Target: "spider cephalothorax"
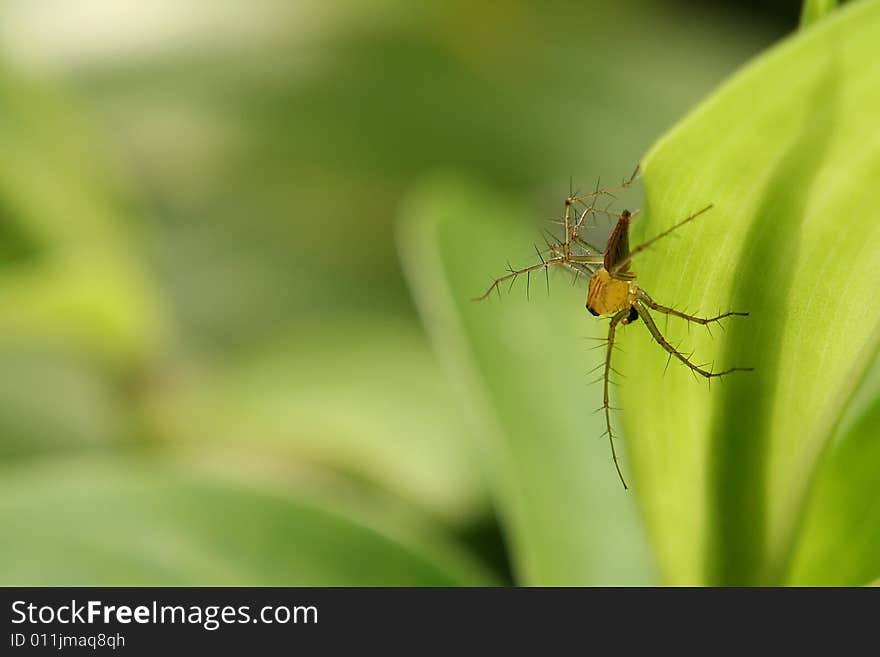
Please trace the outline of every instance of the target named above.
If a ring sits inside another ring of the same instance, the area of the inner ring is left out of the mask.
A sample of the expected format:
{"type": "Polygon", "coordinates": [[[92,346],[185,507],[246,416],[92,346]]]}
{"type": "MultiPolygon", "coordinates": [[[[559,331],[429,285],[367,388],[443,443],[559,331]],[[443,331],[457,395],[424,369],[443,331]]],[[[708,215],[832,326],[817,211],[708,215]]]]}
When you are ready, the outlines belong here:
{"type": "Polygon", "coordinates": [[[580,196],[572,194],[566,200],[562,224],[565,236],[561,243],[548,244],[550,257],[545,258],[539,251],[540,263],[518,270],[510,269],[509,273],[495,280],[479,300],[484,299],[503,282],[526,274],[528,279],[533,271],[547,270],[553,266],[564,266],[578,275],[590,278],[586,307],[594,316],[610,316],[610,321],[606,344],[603,381],[603,410],[614,463],[623,486],[627,486],[618,461],[610,417],[609,387],[612,357],[617,326],[642,319],[654,339],[668,354],[670,358],[674,357],[695,373],[708,379],[719,377],[734,371],[745,371],[753,368],[732,367],[721,371],[713,371],[695,363],[669,343],[657,327],[650,310],[677,317],[690,322],[707,325],[729,316],[747,316],[747,312],[728,312],[712,317],[697,317],[657,303],[636,283],[636,276],[630,267],[633,257],[657,241],[710,209],[711,204],[690,215],[662,233],[630,250],[629,245],[629,228],[633,216],[627,209],[621,213],[604,249],[598,249],[580,237],[580,228],[587,217],[596,214],[610,214],[607,209],[596,208],[596,200],[632,183],[638,171],[638,166],[629,179],[615,188],[597,189],[592,193],[580,196]],[[579,205],[583,208],[573,213],[572,209],[579,205]]]}

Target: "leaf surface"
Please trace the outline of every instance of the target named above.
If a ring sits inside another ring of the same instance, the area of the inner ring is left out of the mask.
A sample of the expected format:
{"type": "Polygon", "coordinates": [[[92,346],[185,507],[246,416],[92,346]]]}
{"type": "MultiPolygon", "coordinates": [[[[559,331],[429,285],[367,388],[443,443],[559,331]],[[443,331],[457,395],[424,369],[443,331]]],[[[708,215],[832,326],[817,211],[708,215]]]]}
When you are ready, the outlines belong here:
{"type": "Polygon", "coordinates": [[[756,584],[784,581],[818,462],[876,350],[880,336],[880,307],[874,287],[880,278],[880,223],[872,210],[880,167],[880,134],[875,117],[880,116],[880,2],[860,2],[847,7],[774,48],[741,71],[660,141],[643,160],[646,209],[635,240],[654,234],[711,202],[714,209],[637,261],[640,283],[660,302],[704,314],[729,309],[751,312],[751,316],[726,322],[727,331],[712,338],[700,327],[687,328],[670,318],[668,337],[701,362],[714,362],[716,367],[755,366],[755,372],[734,374],[710,389],[681,366],[671,366],[665,380],[660,377],[667,356],[641,332],[619,362],[624,371],[639,375],[619,392],[636,490],[664,576],[671,583],[756,584]]]}

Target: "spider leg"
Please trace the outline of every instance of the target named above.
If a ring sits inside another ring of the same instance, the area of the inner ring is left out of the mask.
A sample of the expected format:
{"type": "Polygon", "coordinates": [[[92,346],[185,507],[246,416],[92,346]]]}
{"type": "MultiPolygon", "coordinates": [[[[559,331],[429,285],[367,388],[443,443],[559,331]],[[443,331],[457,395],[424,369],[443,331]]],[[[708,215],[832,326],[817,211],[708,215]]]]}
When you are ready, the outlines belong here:
{"type": "Polygon", "coordinates": [[[633,175],[627,180],[615,186],[604,188],[598,188],[594,191],[581,195],[570,196],[566,201],[566,205],[571,205],[601,196],[608,196],[613,197],[612,192],[628,188],[633,182],[638,171],[638,167],[633,175]]]}
{"type": "Polygon", "coordinates": [[[708,325],[730,316],[748,316],[749,312],[739,312],[731,311],[723,313],[713,317],[702,317],[691,315],[673,308],[664,306],[656,302],[646,293],[640,289],[639,292],[639,299],[652,309],[664,314],[678,317],[687,321],[703,325],[708,325]]]}
{"type": "Polygon", "coordinates": [[[625,308],[614,315],[611,319],[608,332],[603,381],[604,385],[603,390],[603,408],[606,424],[606,430],[610,445],[613,461],[619,478],[625,490],[627,485],[622,473],[619,463],[614,442],[614,435],[612,429],[610,417],[611,405],[610,407],[609,384],[610,374],[612,370],[611,363],[611,359],[615,344],[615,334],[617,326],[621,322],[626,323],[630,314],[630,308],[625,308]]]}
{"type": "Polygon", "coordinates": [[[691,361],[689,357],[679,351],[667,341],[656,325],[648,309],[643,300],[639,299],[634,302],[633,306],[648,328],[649,331],[656,342],[673,357],[680,361],[694,373],[709,379],[722,376],[735,371],[750,371],[754,368],[733,367],[719,372],[714,372],[710,370],[706,370],[691,361]]]}
{"type": "Polygon", "coordinates": [[[594,270],[600,267],[603,262],[604,256],[600,254],[587,254],[585,255],[571,255],[567,260],[568,263],[585,266],[589,269],[594,270]]]}
{"type": "Polygon", "coordinates": [[[507,281],[513,282],[516,278],[522,275],[527,275],[530,277],[531,272],[542,270],[549,270],[549,267],[565,265],[567,262],[564,256],[557,256],[546,259],[541,256],[541,262],[534,265],[517,270],[510,269],[508,274],[495,279],[485,292],[481,295],[472,299],[474,301],[481,301],[485,299],[495,290],[500,290],[499,286],[507,281]]]}
{"type": "MultiPolygon", "coordinates": [[[[593,203],[588,208],[588,212],[595,212],[595,199],[601,196],[608,196],[614,198],[612,192],[628,188],[632,185],[640,170],[640,164],[637,164],[629,178],[614,186],[604,188],[600,188],[598,180],[594,191],[583,195],[570,193],[569,197],[565,200],[566,210],[566,214],[569,207],[577,203],[583,202],[589,199],[593,199],[593,203]]],[[[581,221],[584,219],[582,215],[581,221]]],[[[607,210],[603,212],[607,213],[607,210]]]]}
{"type": "Polygon", "coordinates": [[[668,236],[676,230],[698,217],[713,207],[711,204],[690,215],[663,232],[631,249],[628,255],[615,264],[613,270],[608,273],[615,275],[626,271],[633,258],[639,253],[645,250],[664,237],[668,236]]]}
{"type": "Polygon", "coordinates": [[[592,244],[583,239],[579,235],[573,237],[572,240],[577,243],[581,246],[593,252],[595,254],[599,254],[604,260],[604,256],[602,256],[603,250],[592,244]]]}
{"type": "Polygon", "coordinates": [[[618,214],[594,207],[595,199],[592,204],[581,212],[576,221],[574,221],[569,234],[571,243],[576,243],[592,252],[596,254],[602,254],[605,250],[585,240],[580,234],[580,230],[587,216],[601,214],[609,217],[616,218],[618,214]]]}

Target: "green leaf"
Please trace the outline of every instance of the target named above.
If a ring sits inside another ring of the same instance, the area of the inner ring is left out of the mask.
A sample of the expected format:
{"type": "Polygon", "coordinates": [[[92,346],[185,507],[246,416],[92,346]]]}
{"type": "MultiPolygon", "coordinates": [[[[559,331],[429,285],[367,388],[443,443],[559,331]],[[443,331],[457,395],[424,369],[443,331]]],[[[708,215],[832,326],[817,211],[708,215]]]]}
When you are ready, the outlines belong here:
{"type": "Polygon", "coordinates": [[[877,483],[880,479],[880,444],[877,429],[880,424],[880,397],[835,445],[819,474],[790,576],[790,583],[797,585],[865,585],[880,577],[880,498],[877,494],[877,483]]]}
{"type": "Polygon", "coordinates": [[[0,581],[4,585],[142,585],[157,586],[202,585],[303,586],[410,585],[439,586],[493,584],[482,569],[452,547],[425,544],[396,529],[375,525],[338,509],[287,493],[255,488],[234,480],[192,474],[169,466],[85,461],[18,468],[14,473],[7,470],[0,484],[0,521],[4,528],[0,542],[0,581]]]}
{"type": "Polygon", "coordinates": [[[154,284],[134,250],[122,209],[118,207],[88,137],[87,125],[65,99],[0,69],[0,226],[0,340],[11,343],[36,339],[95,355],[115,365],[143,364],[163,346],[168,332],[163,306],[154,284]]]}
{"type": "Polygon", "coordinates": [[[797,585],[865,585],[880,577],[880,507],[877,490],[880,479],[880,442],[876,428],[880,422],[880,358],[877,358],[842,420],[840,433],[826,450],[808,506],[788,582],[797,585]]]}
{"type": "Polygon", "coordinates": [[[127,414],[125,393],[114,386],[103,368],[84,363],[82,358],[64,357],[54,350],[24,349],[20,345],[13,348],[0,348],[0,368],[5,374],[0,380],[0,459],[30,458],[60,452],[78,452],[84,450],[106,450],[130,442],[135,423],[127,414]]]}
{"type": "Polygon", "coordinates": [[[152,420],[169,443],[214,450],[236,446],[252,457],[262,457],[290,464],[301,461],[323,465],[369,483],[438,516],[451,525],[462,526],[488,511],[487,495],[463,421],[454,406],[454,396],[432,356],[425,337],[416,324],[389,317],[341,314],[314,322],[304,321],[282,339],[261,346],[250,353],[180,379],[173,390],[158,390],[149,404],[152,420]]]}
{"type": "Polygon", "coordinates": [[[835,10],[838,4],[837,0],[804,0],[801,13],[800,22],[801,29],[823,18],[835,10]]]}
{"type": "Polygon", "coordinates": [[[634,508],[633,496],[624,491],[615,473],[600,417],[591,411],[602,403],[600,387],[586,385],[593,376],[586,373],[603,358],[585,339],[601,327],[584,309],[584,289],[571,287],[567,276],[551,282],[556,289],[548,298],[543,276],[530,279],[530,303],[526,298],[526,279],[519,280],[513,294],[476,303],[470,299],[484,291],[492,273],[501,273],[508,258],[519,265],[538,261],[530,246],[535,236],[526,208],[475,184],[450,177],[425,181],[402,207],[399,220],[401,257],[431,337],[481,441],[485,465],[511,547],[518,583],[535,585],[642,584],[652,581],[653,573],[634,508]]]}
{"type": "Polygon", "coordinates": [[[655,146],[643,161],[646,210],[636,230],[635,240],[655,233],[711,202],[714,208],[636,262],[640,284],[659,302],[706,314],[722,309],[749,310],[751,317],[726,320],[727,331],[712,338],[698,326],[689,333],[675,318],[669,321],[668,337],[704,362],[714,360],[716,366],[755,366],[755,372],[732,374],[710,390],[682,367],[671,366],[665,380],[660,379],[666,356],[637,326],[627,330],[626,353],[616,362],[631,379],[619,390],[636,491],[665,579],[673,583],[751,584],[785,582],[817,463],[880,342],[880,309],[875,288],[880,276],[880,225],[873,210],[880,171],[880,58],[880,2],[857,2],[768,52],[728,82],[655,146]]]}

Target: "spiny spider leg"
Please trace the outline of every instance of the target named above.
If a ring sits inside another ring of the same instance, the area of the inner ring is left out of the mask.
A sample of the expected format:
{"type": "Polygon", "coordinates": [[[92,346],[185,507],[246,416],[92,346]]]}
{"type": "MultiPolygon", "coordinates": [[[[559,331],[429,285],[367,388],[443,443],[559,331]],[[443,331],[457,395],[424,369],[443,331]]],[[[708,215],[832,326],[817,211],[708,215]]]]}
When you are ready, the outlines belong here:
{"type": "MultiPolygon", "coordinates": [[[[604,249],[598,247],[588,242],[580,237],[580,230],[586,217],[590,214],[601,214],[611,218],[617,219],[619,215],[606,209],[595,208],[593,203],[583,210],[571,229],[570,238],[572,242],[576,242],[593,252],[598,254],[603,253],[604,249]]],[[[568,209],[566,206],[566,213],[568,209]]]]}
{"type": "MultiPolygon", "coordinates": [[[[590,267],[597,266],[602,262],[602,255],[571,255],[567,257],[560,255],[545,259],[542,256],[542,261],[534,265],[517,270],[512,270],[507,274],[494,280],[485,293],[473,299],[475,301],[481,301],[485,299],[503,283],[509,280],[513,280],[522,275],[541,270],[546,270],[554,266],[565,266],[576,271],[582,275],[587,275],[576,266],[580,265],[590,267]]],[[[558,247],[550,247],[554,252],[558,252],[558,247]]]]}
{"type": "Polygon", "coordinates": [[[753,368],[734,367],[718,372],[709,371],[694,363],[686,356],[667,341],[656,325],[647,307],[640,298],[633,303],[633,307],[644,322],[655,341],[672,356],[678,359],[692,371],[708,379],[722,376],[735,371],[752,371],[753,368]]]}
{"type": "MultiPolygon", "coordinates": [[[[609,214],[607,208],[603,210],[596,210],[595,205],[596,199],[603,195],[614,197],[612,191],[628,188],[632,184],[639,172],[640,165],[637,165],[629,178],[616,186],[601,189],[597,186],[596,191],[582,195],[570,195],[565,201],[565,206],[563,223],[565,228],[565,240],[562,246],[562,255],[567,258],[570,254],[570,244],[573,239],[579,241],[579,229],[586,215],[592,213],[598,213],[609,214]],[[570,214],[572,205],[592,198],[592,204],[586,208],[573,227],[570,214]]],[[[581,242],[597,252],[602,251],[583,242],[581,242]]]]}
{"type": "Polygon", "coordinates": [[[547,259],[542,258],[542,262],[536,264],[519,270],[512,270],[507,274],[494,280],[485,293],[473,299],[473,301],[481,301],[485,299],[504,282],[532,272],[544,269],[548,269],[552,266],[558,266],[566,264],[566,259],[562,256],[558,256],[547,259]]]}
{"type": "Polygon", "coordinates": [[[572,240],[577,243],[591,251],[597,254],[602,254],[602,250],[596,247],[590,243],[584,240],[578,236],[573,236],[572,240]]]}
{"type": "Polygon", "coordinates": [[[567,261],[568,263],[598,266],[602,264],[604,255],[599,254],[589,254],[585,255],[571,255],[567,261]]]}
{"type": "Polygon", "coordinates": [[[628,488],[620,467],[616,450],[610,417],[611,412],[609,389],[610,374],[612,370],[611,363],[612,354],[615,346],[615,334],[617,325],[621,323],[629,323],[631,308],[626,308],[616,313],[611,319],[608,332],[603,381],[603,408],[606,425],[606,432],[609,440],[613,461],[620,480],[625,490],[628,488]]]}
{"type": "Polygon", "coordinates": [[[602,195],[613,196],[611,192],[625,189],[631,186],[640,170],[640,165],[637,165],[629,178],[618,185],[605,188],[599,188],[597,183],[597,188],[592,192],[582,195],[570,195],[566,202],[567,206],[590,199],[594,199],[602,195]]]}
{"type": "Polygon", "coordinates": [[[640,164],[637,164],[629,178],[618,185],[606,188],[600,188],[598,180],[595,191],[581,196],[570,196],[566,203],[569,205],[591,198],[595,198],[602,195],[612,196],[609,192],[625,189],[632,185],[640,170],[640,164]]]}
{"type": "Polygon", "coordinates": [[[633,258],[639,253],[645,250],[662,238],[674,232],[674,231],[695,219],[713,207],[710,203],[709,205],[690,215],[663,232],[631,249],[628,256],[616,263],[612,271],[608,272],[613,276],[626,271],[633,258]]]}
{"type": "Polygon", "coordinates": [[[700,317],[688,314],[670,307],[663,306],[655,301],[643,290],[639,289],[638,294],[640,299],[650,308],[666,315],[672,315],[693,323],[708,325],[730,316],[748,316],[749,312],[741,312],[729,311],[710,318],[700,317]]]}

